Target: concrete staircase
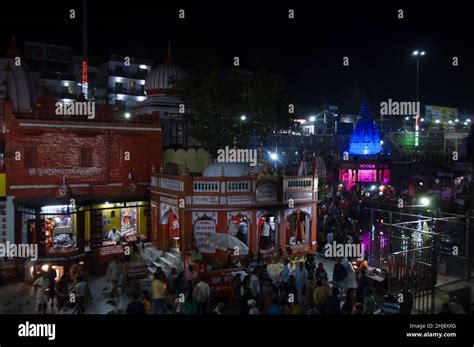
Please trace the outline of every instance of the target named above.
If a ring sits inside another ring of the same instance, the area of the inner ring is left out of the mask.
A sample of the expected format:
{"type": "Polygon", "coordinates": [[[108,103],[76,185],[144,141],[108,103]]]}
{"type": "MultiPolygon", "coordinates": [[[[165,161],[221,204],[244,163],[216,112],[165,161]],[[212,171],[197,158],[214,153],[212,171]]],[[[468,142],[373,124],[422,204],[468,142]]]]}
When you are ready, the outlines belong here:
{"type": "Polygon", "coordinates": [[[164,252],[155,248],[151,243],[145,244],[144,258],[148,265],[149,278],[153,276],[159,266],[167,276],[170,274],[172,268],[174,267],[179,271],[177,272],[183,271],[183,265],[181,261],[181,256],[179,250],[174,249],[170,249],[170,251],[164,252]]]}

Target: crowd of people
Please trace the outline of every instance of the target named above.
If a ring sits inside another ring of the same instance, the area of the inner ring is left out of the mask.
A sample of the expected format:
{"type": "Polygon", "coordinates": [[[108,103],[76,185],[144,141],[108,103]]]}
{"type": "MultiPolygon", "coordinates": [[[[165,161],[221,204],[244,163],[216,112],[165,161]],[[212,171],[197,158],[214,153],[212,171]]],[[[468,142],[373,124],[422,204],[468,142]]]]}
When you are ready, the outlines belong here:
{"type": "Polygon", "coordinates": [[[308,255],[305,260],[293,264],[293,270],[289,259],[285,259],[280,273],[274,277],[269,273],[266,263],[257,264],[243,273],[235,273],[228,297],[218,299],[212,297],[210,287],[203,276],[198,276],[192,266],[185,271],[178,273],[174,268],[168,277],[160,268],[155,274],[151,286],[151,295],[146,291],[132,294],[132,301],[127,305],[126,314],[182,314],[186,315],[225,314],[255,315],[260,314],[371,314],[379,313],[388,314],[410,314],[413,308],[413,300],[410,292],[406,286],[402,292],[405,298],[402,304],[392,295],[387,295],[383,303],[378,303],[375,297],[375,291],[364,269],[357,276],[348,259],[338,259],[335,263],[330,277],[322,262],[316,263],[316,256],[308,255]]]}
{"type": "MultiPolygon", "coordinates": [[[[140,287],[138,279],[128,283],[125,292],[122,264],[116,259],[109,264],[106,275],[108,283],[106,290],[110,299],[106,302],[116,307],[122,295],[127,295],[130,302],[126,305],[126,314],[182,314],[186,315],[219,314],[364,314],[410,314],[413,310],[413,296],[408,285],[404,283],[400,292],[395,295],[388,292],[386,287],[375,286],[368,273],[367,260],[360,262],[356,272],[350,259],[344,257],[326,261],[313,254],[307,254],[301,261],[285,259],[278,274],[271,272],[260,257],[250,262],[238,273],[234,274],[228,295],[214,297],[209,283],[206,282],[206,277],[199,274],[192,265],[180,272],[174,267],[168,274],[158,267],[149,287],[145,290],[140,287]],[[323,262],[333,267],[327,271],[323,262]]],[[[325,245],[335,242],[339,244],[360,244],[362,240],[358,220],[362,218],[362,206],[358,192],[345,190],[341,187],[334,187],[323,200],[318,209],[318,253],[324,254],[325,245]]],[[[88,283],[88,275],[84,268],[79,266],[68,275],[64,275],[58,281],[56,271],[51,268],[37,279],[34,284],[37,290],[38,312],[45,313],[48,303],[53,310],[55,299],[57,311],[72,309],[74,313],[83,314],[85,303],[92,298],[88,283]],[[74,302],[70,302],[73,293],[74,302]]],[[[265,249],[269,239],[271,228],[268,217],[262,226],[260,248],[265,249]]],[[[449,308],[443,307],[443,313],[449,313],[449,308]]]]}
{"type": "Polygon", "coordinates": [[[64,274],[58,279],[56,270],[52,267],[48,267],[47,271],[41,271],[38,278],[34,281],[33,286],[36,292],[37,312],[41,314],[52,313],[59,313],[85,314],[85,305],[93,299],[91,291],[88,283],[89,279],[89,274],[85,267],[80,264],[76,264],[71,267],[69,274],[64,274]],[[50,308],[48,312],[48,305],[50,308]]]}

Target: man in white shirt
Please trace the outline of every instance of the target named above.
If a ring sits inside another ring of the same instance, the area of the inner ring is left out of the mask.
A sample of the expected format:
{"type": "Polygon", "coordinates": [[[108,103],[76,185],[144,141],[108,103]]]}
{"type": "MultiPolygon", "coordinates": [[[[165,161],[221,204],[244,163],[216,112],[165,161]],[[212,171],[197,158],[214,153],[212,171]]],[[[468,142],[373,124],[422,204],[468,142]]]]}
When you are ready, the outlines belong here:
{"type": "Polygon", "coordinates": [[[306,278],[308,277],[308,273],[304,266],[304,262],[301,262],[295,272],[295,279],[298,297],[302,297],[305,286],[306,278]]]}
{"type": "Polygon", "coordinates": [[[254,268],[252,272],[252,276],[250,278],[250,287],[252,298],[257,302],[259,302],[260,292],[260,282],[257,276],[258,271],[257,268],[254,268]]]}
{"type": "Polygon", "coordinates": [[[284,262],[283,270],[280,273],[280,278],[281,282],[286,283],[290,282],[289,281],[289,277],[291,272],[291,270],[288,259],[285,259],[284,262]]]}
{"type": "Polygon", "coordinates": [[[197,307],[197,314],[206,314],[207,312],[207,303],[210,297],[210,290],[209,286],[204,280],[204,276],[201,276],[198,283],[197,284],[195,289],[196,293],[197,307]]]}
{"type": "Polygon", "coordinates": [[[270,221],[269,217],[266,217],[265,220],[264,225],[263,223],[262,230],[260,244],[260,249],[267,249],[268,247],[270,236],[270,229],[271,231],[270,221]]]}
{"type": "Polygon", "coordinates": [[[120,241],[121,240],[121,236],[119,232],[118,233],[114,227],[108,234],[108,238],[112,240],[112,241],[116,243],[120,241]]]}
{"type": "Polygon", "coordinates": [[[260,314],[259,310],[256,306],[256,304],[255,300],[251,299],[250,298],[247,302],[247,306],[248,305],[250,309],[249,310],[249,315],[256,315],[260,314]]]}
{"type": "Polygon", "coordinates": [[[120,280],[122,276],[122,268],[120,263],[117,258],[113,258],[115,259],[108,265],[106,276],[107,280],[110,280],[112,283],[111,300],[108,302],[115,306],[116,302],[117,292],[120,280]]]}

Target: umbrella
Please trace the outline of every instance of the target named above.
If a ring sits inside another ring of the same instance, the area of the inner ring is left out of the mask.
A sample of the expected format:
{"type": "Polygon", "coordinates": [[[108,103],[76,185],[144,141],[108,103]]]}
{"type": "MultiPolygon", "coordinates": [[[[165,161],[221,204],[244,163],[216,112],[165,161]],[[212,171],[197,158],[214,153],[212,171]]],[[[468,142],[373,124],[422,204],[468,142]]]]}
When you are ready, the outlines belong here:
{"type": "Polygon", "coordinates": [[[212,246],[218,249],[226,251],[230,249],[233,250],[238,250],[238,255],[247,255],[249,250],[247,245],[237,238],[229,234],[219,233],[213,233],[207,238],[206,243],[210,246],[212,246]]]}

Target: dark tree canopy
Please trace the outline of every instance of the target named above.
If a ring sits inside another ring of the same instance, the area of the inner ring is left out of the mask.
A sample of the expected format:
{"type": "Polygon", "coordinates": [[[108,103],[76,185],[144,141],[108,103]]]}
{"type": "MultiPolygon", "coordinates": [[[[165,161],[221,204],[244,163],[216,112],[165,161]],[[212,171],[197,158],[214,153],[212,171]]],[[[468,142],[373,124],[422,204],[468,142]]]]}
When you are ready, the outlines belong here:
{"type": "Polygon", "coordinates": [[[276,126],[284,126],[289,125],[288,103],[283,93],[283,85],[279,75],[262,70],[255,73],[244,72],[233,69],[227,70],[217,67],[206,73],[198,72],[192,73],[188,79],[175,82],[176,91],[186,104],[188,113],[192,116],[193,137],[203,142],[204,146],[213,152],[226,146],[233,146],[235,140],[238,146],[246,146],[250,135],[254,133],[266,138],[276,126]],[[245,114],[245,120],[240,119],[245,114]]]}

